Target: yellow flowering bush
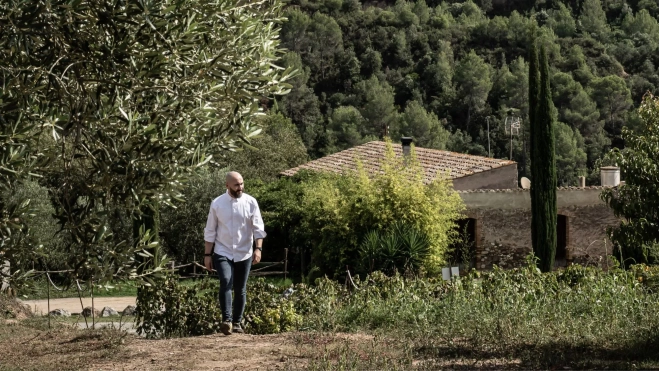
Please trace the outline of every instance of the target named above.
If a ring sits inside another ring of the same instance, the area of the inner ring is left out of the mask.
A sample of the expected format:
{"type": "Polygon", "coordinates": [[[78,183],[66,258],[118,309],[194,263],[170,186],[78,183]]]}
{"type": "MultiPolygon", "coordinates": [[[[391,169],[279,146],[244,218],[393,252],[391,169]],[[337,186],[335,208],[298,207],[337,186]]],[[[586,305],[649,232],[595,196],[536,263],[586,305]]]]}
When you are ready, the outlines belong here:
{"type": "Polygon", "coordinates": [[[448,247],[456,236],[455,226],[464,209],[464,205],[448,177],[441,177],[428,184],[424,184],[424,172],[418,161],[413,146],[408,159],[395,156],[391,142],[388,140],[380,174],[369,175],[362,165],[355,171],[342,174],[321,174],[308,180],[304,186],[303,207],[306,222],[312,232],[313,245],[312,258],[314,263],[322,272],[335,277],[343,276],[347,265],[353,269],[357,266],[357,248],[368,231],[387,229],[395,223],[402,223],[419,230],[430,238],[430,252],[422,268],[429,273],[437,273],[444,263],[448,247]]]}

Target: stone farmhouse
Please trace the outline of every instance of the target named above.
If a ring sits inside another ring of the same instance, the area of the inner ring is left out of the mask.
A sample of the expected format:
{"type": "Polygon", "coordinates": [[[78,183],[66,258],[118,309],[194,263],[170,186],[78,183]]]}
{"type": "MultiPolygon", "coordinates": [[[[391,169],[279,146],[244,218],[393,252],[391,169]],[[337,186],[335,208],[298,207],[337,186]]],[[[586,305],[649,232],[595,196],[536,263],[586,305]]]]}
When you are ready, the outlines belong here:
{"type": "MultiPolygon", "coordinates": [[[[471,246],[471,265],[479,269],[491,269],[495,264],[501,267],[510,268],[524,265],[526,255],[532,251],[531,236],[531,212],[530,191],[519,186],[517,164],[512,161],[464,154],[447,151],[414,147],[417,157],[424,170],[426,183],[431,182],[437,175],[449,173],[455,190],[459,193],[466,206],[465,218],[459,222],[460,229],[467,232],[467,239],[471,246]]],[[[558,224],[557,233],[556,268],[574,263],[607,266],[608,262],[607,255],[612,255],[612,245],[606,234],[607,227],[619,225],[620,221],[599,197],[604,188],[617,186],[619,182],[619,170],[612,168],[603,168],[602,172],[612,173],[618,177],[602,177],[604,186],[586,187],[569,187],[557,189],[558,224]]],[[[282,176],[291,176],[303,169],[341,173],[347,169],[356,170],[358,158],[368,172],[373,173],[378,171],[386,146],[385,142],[374,141],[321,158],[282,172],[282,176]]],[[[411,138],[402,138],[402,145],[394,145],[395,156],[406,156],[410,150],[411,138]]]]}

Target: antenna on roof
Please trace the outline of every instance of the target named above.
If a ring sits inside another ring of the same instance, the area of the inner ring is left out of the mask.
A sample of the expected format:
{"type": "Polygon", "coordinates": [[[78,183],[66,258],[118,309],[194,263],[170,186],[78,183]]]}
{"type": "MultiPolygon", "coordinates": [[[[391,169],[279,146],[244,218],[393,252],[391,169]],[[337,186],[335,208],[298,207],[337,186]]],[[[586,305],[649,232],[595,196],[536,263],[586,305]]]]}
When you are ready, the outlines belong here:
{"type": "Polygon", "coordinates": [[[515,115],[516,110],[511,108],[507,111],[507,115],[505,119],[505,131],[507,135],[510,135],[510,160],[512,160],[513,144],[513,135],[518,135],[521,127],[521,118],[515,115]]]}

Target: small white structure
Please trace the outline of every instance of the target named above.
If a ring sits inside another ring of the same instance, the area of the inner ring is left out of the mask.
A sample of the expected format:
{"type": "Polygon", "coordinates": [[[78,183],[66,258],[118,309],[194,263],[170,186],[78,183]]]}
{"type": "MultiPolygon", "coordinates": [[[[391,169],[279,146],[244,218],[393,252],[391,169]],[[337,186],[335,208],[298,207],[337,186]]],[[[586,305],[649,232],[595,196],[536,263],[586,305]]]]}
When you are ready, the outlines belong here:
{"type": "Polygon", "coordinates": [[[620,183],[620,168],[613,166],[600,167],[601,179],[601,185],[609,187],[617,187],[620,183]]]}
{"type": "Polygon", "coordinates": [[[444,267],[446,268],[442,268],[442,278],[447,281],[449,280],[453,277],[459,277],[459,267],[444,267]]]}

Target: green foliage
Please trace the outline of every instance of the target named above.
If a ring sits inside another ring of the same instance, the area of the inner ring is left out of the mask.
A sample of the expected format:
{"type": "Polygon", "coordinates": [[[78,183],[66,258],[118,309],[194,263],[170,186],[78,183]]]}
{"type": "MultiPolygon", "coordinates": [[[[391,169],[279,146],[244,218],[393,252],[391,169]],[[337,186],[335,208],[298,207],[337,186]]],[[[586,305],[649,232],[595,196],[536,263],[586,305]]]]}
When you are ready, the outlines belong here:
{"type": "MultiPolygon", "coordinates": [[[[529,46],[529,71],[528,75],[529,81],[528,97],[529,107],[529,125],[530,143],[532,163],[531,164],[531,206],[532,212],[538,209],[539,199],[536,195],[536,190],[534,186],[535,179],[541,178],[540,166],[532,166],[536,163],[538,156],[538,146],[536,142],[537,133],[540,123],[538,115],[539,109],[539,103],[541,86],[540,69],[536,43],[532,41],[529,46]]],[[[538,244],[540,219],[532,216],[531,221],[532,246],[534,250],[538,244]]],[[[536,31],[533,28],[532,32],[536,31]]]]}
{"type": "Polygon", "coordinates": [[[363,241],[359,247],[359,258],[362,265],[362,271],[370,271],[379,270],[391,275],[396,272],[417,274],[427,259],[430,252],[430,238],[418,229],[396,222],[387,229],[371,231],[365,235],[363,241]]]}
{"type": "Polygon", "coordinates": [[[564,4],[564,3],[560,2],[558,4],[558,9],[552,9],[548,10],[549,18],[547,21],[547,25],[554,30],[557,36],[562,37],[569,37],[573,36],[576,32],[576,23],[569,8],[564,4]]]}
{"type": "Polygon", "coordinates": [[[212,200],[219,196],[226,191],[225,185],[225,177],[228,169],[210,169],[205,169],[189,180],[183,194],[184,202],[177,203],[174,207],[161,207],[161,222],[163,227],[160,232],[161,242],[165,251],[177,261],[186,263],[194,261],[195,256],[200,259],[203,249],[203,232],[212,200]]]}
{"type": "Polygon", "coordinates": [[[595,38],[604,39],[608,36],[610,30],[605,13],[600,0],[584,0],[581,9],[581,13],[579,19],[582,31],[591,35],[595,38]]]}
{"type": "MultiPolygon", "coordinates": [[[[168,275],[153,284],[138,290],[136,320],[138,333],[148,338],[177,337],[219,333],[222,316],[218,301],[219,280],[211,278],[184,284],[174,276],[168,275]]],[[[246,306],[244,316],[244,329],[249,334],[270,334],[295,330],[301,325],[302,313],[320,310],[319,305],[314,305],[320,298],[309,297],[304,291],[316,292],[312,289],[307,291],[302,284],[296,289],[298,293],[295,300],[282,296],[284,289],[273,285],[261,278],[248,281],[246,306]]]]}
{"type": "MultiPolygon", "coordinates": [[[[562,75],[553,90],[564,90],[553,97],[559,120],[580,131],[587,156],[587,172],[592,173],[596,162],[611,146],[625,147],[620,135],[621,127],[630,124],[628,116],[645,92],[659,88],[657,75],[659,36],[655,15],[658,9],[652,0],[626,4],[593,0],[578,2],[497,2],[481,0],[463,2],[365,2],[359,6],[347,1],[339,8],[309,1],[296,2],[286,10],[289,21],[284,25],[283,44],[298,55],[301,70],[305,71],[304,83],[295,86],[283,112],[296,123],[311,157],[319,157],[382,135],[389,125],[389,135],[395,141],[404,131],[411,132],[420,147],[437,146],[428,136],[425,126],[407,128],[400,118],[411,105],[423,107],[428,114],[434,114],[451,136],[445,148],[480,155],[487,154],[486,117],[491,121],[491,154],[497,158],[508,158],[510,142],[497,137],[509,108],[517,109],[522,119],[522,133],[513,139],[513,157],[519,164],[519,176],[531,177],[530,165],[529,103],[526,82],[530,28],[535,27],[538,45],[543,45],[552,63],[551,75],[562,75]],[[319,13],[337,22],[338,31],[327,18],[320,18],[319,13]],[[354,109],[359,111],[363,120],[354,115],[354,109]],[[323,26],[316,29],[314,18],[323,26]]],[[[599,180],[590,177],[587,183],[597,185],[599,180]]],[[[432,122],[417,114],[419,122],[432,122]]]]}
{"type": "Polygon", "coordinates": [[[188,286],[181,285],[175,276],[167,275],[161,279],[155,280],[152,285],[142,287],[138,292],[136,302],[136,314],[137,332],[149,338],[200,335],[210,334],[219,332],[222,316],[217,300],[218,292],[218,281],[208,280],[203,280],[200,284],[188,286]]]}
{"type": "Polygon", "coordinates": [[[288,300],[281,294],[284,290],[264,281],[263,279],[258,279],[248,283],[248,298],[245,309],[245,328],[248,333],[257,334],[270,334],[297,330],[301,324],[302,316],[297,312],[298,308],[292,300],[288,300]]]}
{"type": "MultiPolygon", "coordinates": [[[[542,274],[530,260],[529,265],[519,269],[505,270],[495,267],[491,272],[474,272],[448,281],[437,278],[406,278],[400,275],[388,276],[379,271],[360,279],[355,276],[355,285],[348,289],[327,278],[317,279],[314,285],[298,284],[292,285],[288,294],[283,296],[284,289],[259,280],[248,282],[246,320],[245,328],[248,333],[277,333],[282,331],[303,330],[342,332],[365,331],[388,335],[387,339],[405,323],[405,331],[394,342],[411,343],[415,353],[408,361],[422,357],[441,360],[454,352],[462,357],[468,350],[475,358],[496,352],[497,356],[515,359],[522,368],[549,368],[561,359],[565,364],[580,365],[586,352],[600,351],[609,359],[613,350],[630,363],[656,350],[656,329],[659,323],[655,308],[659,303],[657,288],[657,269],[646,266],[635,266],[629,272],[615,269],[604,271],[597,268],[573,265],[563,270],[542,274]],[[562,352],[563,347],[573,350],[567,353],[562,352]]],[[[218,332],[213,316],[217,316],[216,294],[217,282],[203,281],[191,285],[195,288],[185,292],[178,283],[179,306],[164,294],[152,295],[158,302],[143,309],[139,304],[140,328],[170,328],[169,336],[186,335],[184,331],[218,332]],[[149,311],[153,316],[146,316],[140,310],[149,311]],[[196,327],[195,323],[203,323],[207,326],[196,327]]],[[[175,293],[168,285],[153,286],[164,292],[175,293]]],[[[151,331],[150,336],[161,335],[151,331]]],[[[301,336],[313,336],[313,332],[301,336]]]]}
{"type": "Polygon", "coordinates": [[[238,171],[245,179],[254,180],[258,179],[266,182],[275,180],[281,172],[307,162],[308,158],[307,152],[298,132],[290,119],[277,112],[270,112],[265,116],[260,117],[259,124],[263,129],[262,133],[252,139],[249,147],[232,151],[227,151],[223,158],[216,160],[218,164],[233,171],[238,171]]]}
{"type": "MultiPolygon", "coordinates": [[[[7,244],[26,244],[22,247],[14,246],[15,250],[31,250],[34,255],[31,260],[35,262],[37,267],[48,267],[54,270],[65,269],[65,263],[67,254],[62,236],[57,234],[57,221],[52,217],[54,210],[51,204],[47,188],[40,186],[35,180],[26,180],[19,183],[13,190],[2,195],[3,204],[7,205],[10,209],[18,206],[24,200],[30,200],[30,209],[31,215],[27,221],[29,229],[16,234],[7,244]]],[[[26,265],[19,268],[27,271],[33,267],[26,265]]]]}
{"type": "MultiPolygon", "coordinates": [[[[545,48],[541,46],[539,64],[539,83],[538,104],[534,122],[532,148],[533,159],[532,164],[534,175],[531,186],[532,208],[533,250],[538,259],[538,265],[543,272],[547,272],[553,269],[556,246],[556,222],[557,218],[556,191],[557,186],[555,144],[553,104],[549,76],[549,65],[545,48]]],[[[538,72],[532,71],[529,73],[537,76],[538,72]]]]}
{"type": "Polygon", "coordinates": [[[459,195],[453,190],[450,182],[441,177],[426,186],[423,180],[423,171],[419,164],[413,150],[406,164],[404,159],[396,157],[389,141],[381,169],[382,173],[369,177],[363,168],[356,173],[347,173],[342,175],[320,174],[307,180],[303,185],[302,209],[304,213],[304,225],[314,232],[309,237],[313,246],[312,259],[322,272],[332,276],[342,276],[347,264],[352,267],[359,264],[356,260],[358,246],[368,232],[374,229],[387,229],[396,222],[402,222],[417,229],[430,239],[430,253],[423,265],[427,271],[436,272],[444,261],[446,252],[454,236],[454,226],[464,207],[459,195]]]}
{"type": "Polygon", "coordinates": [[[423,148],[446,149],[450,134],[443,126],[441,122],[434,113],[426,111],[419,101],[411,101],[400,116],[399,131],[401,137],[413,137],[416,145],[423,148]]]}
{"type": "Polygon", "coordinates": [[[556,122],[555,136],[556,170],[557,184],[560,186],[578,186],[578,177],[586,173],[586,166],[587,156],[584,150],[584,142],[583,138],[579,132],[574,130],[569,126],[562,122],[556,122]]]}
{"type": "Polygon", "coordinates": [[[463,101],[467,108],[467,120],[466,124],[468,129],[471,119],[471,115],[483,110],[489,93],[492,86],[490,66],[479,56],[472,50],[469,54],[462,59],[456,66],[455,71],[454,80],[458,87],[458,95],[460,100],[463,101]]]}
{"type": "MultiPolygon", "coordinates": [[[[97,0],[76,1],[66,5],[41,6],[39,1],[10,0],[0,3],[0,22],[5,26],[0,37],[0,66],[3,78],[0,100],[3,105],[3,129],[13,128],[5,149],[16,149],[14,162],[24,157],[18,149],[27,150],[36,161],[42,155],[52,159],[51,165],[39,170],[51,190],[55,213],[68,245],[74,276],[104,280],[120,275],[139,278],[141,262],[157,270],[167,259],[156,261],[144,247],[157,250],[157,232],[140,227],[140,236],[134,241],[114,241],[106,216],[110,204],[119,205],[137,221],[144,213],[156,216],[159,203],[169,204],[179,196],[184,183],[201,167],[226,150],[238,147],[261,131],[251,119],[260,113],[259,99],[288,92],[285,82],[292,70],[283,71],[272,66],[281,53],[278,41],[281,3],[277,1],[252,2],[201,0],[183,1],[157,0],[144,3],[97,0]],[[31,142],[34,132],[42,133],[39,143],[31,142]],[[10,138],[18,134],[24,137],[13,145],[10,138]]],[[[32,254],[8,250],[9,261],[19,266],[32,254]]]]}
{"type": "Polygon", "coordinates": [[[659,206],[659,191],[657,184],[659,177],[657,153],[659,153],[659,99],[647,94],[639,111],[642,121],[638,133],[624,127],[622,134],[627,147],[623,150],[615,149],[608,155],[608,160],[620,167],[625,184],[613,189],[605,189],[601,196],[617,216],[624,219],[618,227],[609,230],[610,236],[617,248],[616,256],[624,266],[636,263],[657,264],[659,260],[659,219],[656,211],[659,206]]]}

